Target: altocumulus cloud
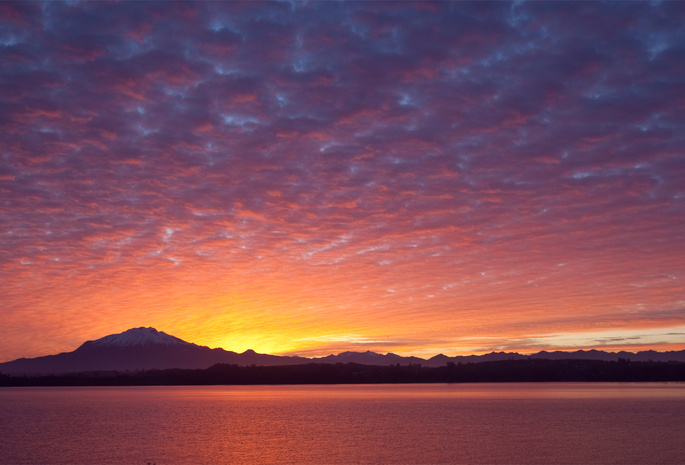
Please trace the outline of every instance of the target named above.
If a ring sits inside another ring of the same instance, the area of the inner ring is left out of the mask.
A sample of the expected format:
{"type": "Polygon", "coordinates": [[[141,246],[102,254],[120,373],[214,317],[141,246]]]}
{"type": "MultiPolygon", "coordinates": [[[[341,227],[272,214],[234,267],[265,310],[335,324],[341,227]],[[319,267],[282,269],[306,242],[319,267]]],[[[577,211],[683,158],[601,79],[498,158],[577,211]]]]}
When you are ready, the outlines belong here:
{"type": "Polygon", "coordinates": [[[264,349],[305,350],[287,345],[285,339],[324,340],[334,334],[353,334],[397,349],[396,341],[436,341],[436,351],[467,346],[468,338],[535,340],[549,334],[683,326],[683,297],[685,203],[685,25],[685,3],[505,2],[228,2],[4,2],[0,4],[1,277],[3,282],[3,354],[22,356],[12,346],[32,347],[24,327],[66,345],[135,323],[164,325],[164,330],[195,341],[219,344],[264,323],[264,349]],[[241,298],[240,309],[207,297],[211,293],[241,298]]]}

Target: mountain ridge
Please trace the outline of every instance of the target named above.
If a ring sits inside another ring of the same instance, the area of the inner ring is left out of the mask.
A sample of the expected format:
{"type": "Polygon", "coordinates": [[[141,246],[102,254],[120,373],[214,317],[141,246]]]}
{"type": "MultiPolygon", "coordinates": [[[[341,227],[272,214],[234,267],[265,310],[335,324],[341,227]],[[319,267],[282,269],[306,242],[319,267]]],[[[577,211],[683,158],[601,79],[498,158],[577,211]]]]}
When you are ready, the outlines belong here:
{"type": "Polygon", "coordinates": [[[224,364],[244,366],[278,366],[317,363],[331,364],[350,363],[381,366],[402,365],[420,365],[428,367],[437,367],[452,364],[531,359],[565,360],[569,359],[615,361],[621,359],[635,361],[685,361],[685,351],[658,352],[651,350],[635,352],[607,352],[594,349],[570,352],[558,351],[543,351],[528,355],[511,352],[493,352],[482,355],[447,356],[439,354],[427,359],[390,353],[384,354],[369,351],[363,352],[348,351],[333,355],[311,358],[260,354],[251,349],[238,353],[220,348],[214,349],[189,342],[150,327],[139,327],[84,343],[74,351],[32,358],[22,358],[0,364],[0,373],[18,375],[35,375],[100,371],[128,371],[177,368],[182,369],[205,369],[216,364],[224,364]]]}
{"type": "Polygon", "coordinates": [[[133,346],[151,344],[173,345],[177,344],[182,345],[197,346],[197,345],[186,341],[158,330],[152,327],[140,327],[138,328],[132,328],[121,333],[109,335],[92,341],[86,341],[81,347],[85,345],[100,346],[133,346]]]}

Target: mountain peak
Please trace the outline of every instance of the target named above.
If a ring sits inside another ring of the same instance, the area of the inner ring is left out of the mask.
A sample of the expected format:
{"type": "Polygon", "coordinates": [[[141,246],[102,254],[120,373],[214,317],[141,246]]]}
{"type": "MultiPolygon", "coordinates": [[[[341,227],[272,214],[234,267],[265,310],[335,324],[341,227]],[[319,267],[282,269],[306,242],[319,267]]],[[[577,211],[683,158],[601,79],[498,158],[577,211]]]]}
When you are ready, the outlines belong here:
{"type": "Polygon", "coordinates": [[[176,337],[170,335],[151,327],[141,327],[130,329],[121,333],[111,335],[89,342],[91,346],[101,347],[110,346],[137,346],[153,344],[160,345],[194,345],[176,337]]]}

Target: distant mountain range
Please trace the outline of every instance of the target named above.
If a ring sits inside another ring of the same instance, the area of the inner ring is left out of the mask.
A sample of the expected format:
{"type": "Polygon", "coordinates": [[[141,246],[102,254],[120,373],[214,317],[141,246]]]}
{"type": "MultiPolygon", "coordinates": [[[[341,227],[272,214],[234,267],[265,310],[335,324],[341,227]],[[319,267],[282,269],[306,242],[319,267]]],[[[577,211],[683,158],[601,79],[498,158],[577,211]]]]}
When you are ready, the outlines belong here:
{"type": "Polygon", "coordinates": [[[384,355],[372,352],[348,352],[317,358],[260,354],[250,350],[240,353],[196,345],[152,328],[139,327],[92,341],[88,341],[72,352],[29,359],[24,358],[0,364],[0,373],[13,375],[22,374],[30,375],[106,371],[128,371],[177,368],[186,369],[204,369],[216,364],[226,364],[244,366],[275,366],[298,365],[313,363],[351,363],[380,366],[420,364],[425,367],[440,367],[448,364],[471,363],[510,360],[535,359],[564,360],[569,359],[615,361],[623,359],[634,361],[676,361],[685,362],[685,351],[658,352],[650,350],[635,353],[623,352],[614,353],[594,350],[569,352],[540,352],[530,355],[522,355],[517,353],[493,352],[489,354],[450,357],[440,354],[426,360],[418,357],[404,357],[390,353],[384,355]]]}

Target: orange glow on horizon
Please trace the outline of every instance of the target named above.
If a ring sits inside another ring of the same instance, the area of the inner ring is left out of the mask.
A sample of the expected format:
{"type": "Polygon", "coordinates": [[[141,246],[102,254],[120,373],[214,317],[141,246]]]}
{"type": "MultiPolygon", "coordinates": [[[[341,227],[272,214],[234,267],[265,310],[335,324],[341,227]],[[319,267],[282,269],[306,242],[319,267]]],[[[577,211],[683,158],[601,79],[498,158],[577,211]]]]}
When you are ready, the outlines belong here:
{"type": "MultiPolygon", "coordinates": [[[[421,286],[413,286],[414,271],[400,264],[383,275],[377,266],[352,264],[356,272],[348,271],[344,263],[333,269],[302,260],[262,257],[263,269],[257,270],[235,261],[228,267],[216,267],[216,263],[197,261],[189,265],[185,259],[177,265],[167,260],[154,260],[136,270],[109,266],[102,273],[51,276],[49,282],[27,274],[17,276],[24,291],[31,282],[35,291],[15,295],[37,314],[58,308],[59,320],[37,319],[30,331],[53,335],[38,342],[16,337],[16,352],[3,354],[6,360],[43,355],[73,350],[83,342],[138,326],[151,326],[192,343],[239,352],[251,349],[260,353],[323,356],[348,351],[370,351],[428,358],[439,353],[447,355],[481,354],[496,351],[530,353],[546,350],[600,349],[609,351],[658,349],[681,350],[684,344],[646,337],[654,331],[664,334],[684,324],[677,313],[652,318],[631,304],[633,296],[616,294],[599,303],[595,295],[567,294],[568,281],[548,279],[543,288],[546,301],[536,299],[541,287],[519,286],[525,276],[508,283],[499,281],[504,277],[471,273],[476,282],[445,280],[437,258],[430,272],[422,273],[421,286]],[[607,314],[606,307],[630,309],[639,320],[626,319],[624,310],[607,314]],[[502,289],[494,293],[488,283],[495,281],[502,289]],[[101,316],[97,321],[91,318],[94,308],[101,316]],[[563,314],[575,314],[572,320],[564,320],[563,314]],[[612,341],[611,331],[623,332],[612,341]],[[83,289],[76,297],[69,289],[83,289]],[[630,344],[630,337],[645,336],[630,344]]],[[[664,292],[664,307],[671,292],[664,292]]],[[[588,286],[581,281],[574,284],[579,288],[588,286]]]]}
{"type": "Polygon", "coordinates": [[[0,361],[71,351],[88,340],[147,325],[193,343],[235,351],[322,356],[347,351],[390,352],[423,357],[504,351],[603,349],[682,349],[685,339],[685,177],[682,93],[673,76],[682,76],[682,28],[678,2],[589,4],[578,12],[564,3],[437,2],[429,10],[413,2],[342,2],[329,9],[327,2],[294,2],[289,9],[269,2],[188,2],[180,13],[175,2],[48,2],[45,8],[32,2],[2,2],[0,80],[6,93],[0,127],[0,361]],[[588,28],[616,7],[611,28],[588,28]],[[468,19],[479,28],[453,27],[468,19]],[[630,50],[630,66],[619,60],[630,50]]]}

